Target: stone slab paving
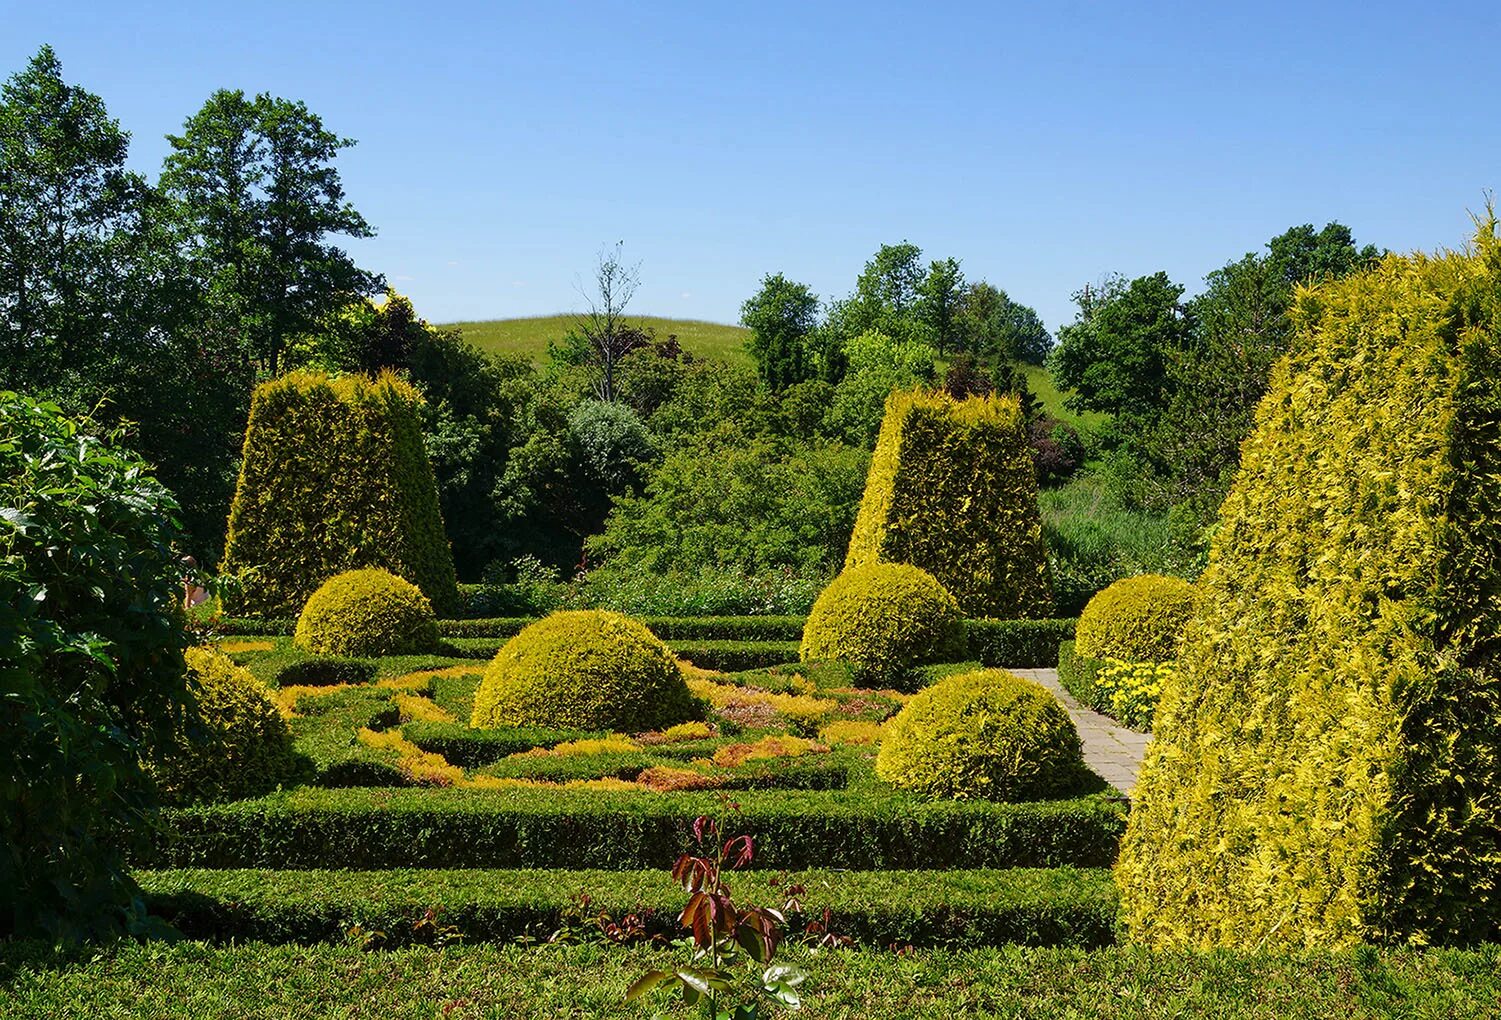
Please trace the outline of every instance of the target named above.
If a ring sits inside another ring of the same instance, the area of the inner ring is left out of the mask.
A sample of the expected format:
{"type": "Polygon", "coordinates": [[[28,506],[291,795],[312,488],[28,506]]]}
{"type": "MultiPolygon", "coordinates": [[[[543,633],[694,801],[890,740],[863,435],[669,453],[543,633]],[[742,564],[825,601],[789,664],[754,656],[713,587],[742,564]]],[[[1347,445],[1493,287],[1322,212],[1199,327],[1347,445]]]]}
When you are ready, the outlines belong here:
{"type": "Polygon", "coordinates": [[[1134,786],[1146,747],[1151,738],[1150,733],[1140,733],[1124,727],[1112,719],[1081,705],[1060,683],[1056,669],[1014,669],[1009,672],[1038,682],[1056,695],[1074,720],[1080,736],[1086,763],[1113,787],[1129,796],[1134,786]]]}

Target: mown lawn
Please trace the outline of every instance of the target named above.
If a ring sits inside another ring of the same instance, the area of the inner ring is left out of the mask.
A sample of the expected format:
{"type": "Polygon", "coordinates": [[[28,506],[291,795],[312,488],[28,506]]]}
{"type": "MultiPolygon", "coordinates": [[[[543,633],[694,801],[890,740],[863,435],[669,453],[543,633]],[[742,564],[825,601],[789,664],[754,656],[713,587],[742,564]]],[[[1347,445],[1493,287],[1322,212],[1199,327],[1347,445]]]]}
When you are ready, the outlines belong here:
{"type": "MultiPolygon", "coordinates": [[[[577,321],[575,313],[558,315],[451,324],[460,328],[469,342],[491,353],[524,355],[540,361],[546,354],[548,342],[561,339],[577,321]]],[[[660,340],[675,334],[684,349],[698,356],[736,362],[751,363],[743,345],[749,331],[739,326],[694,320],[685,320],[646,316],[628,316],[627,320],[636,327],[654,330],[660,340]]]]}
{"type": "MultiPolygon", "coordinates": [[[[978,1016],[1035,1020],[1202,1018],[1221,1020],[1351,1020],[1380,1017],[1484,1018],[1501,1016],[1501,958],[1494,946],[1481,951],[1304,953],[1294,956],[1171,953],[1155,954],[1130,949],[1070,950],[1009,947],[965,952],[809,951],[797,948],[780,956],[808,971],[803,1011],[790,1016],[872,1018],[978,1016]]],[[[0,947],[0,1015],[10,1018],[103,1017],[197,1020],[204,1017],[283,1018],[317,1017],[472,1020],[476,1018],[697,1016],[660,998],[645,1006],[622,1003],[623,990],[644,970],[681,960],[682,952],[579,945],[423,948],[371,952],[354,946],[133,944],[62,951],[27,943],[0,947]]]]}

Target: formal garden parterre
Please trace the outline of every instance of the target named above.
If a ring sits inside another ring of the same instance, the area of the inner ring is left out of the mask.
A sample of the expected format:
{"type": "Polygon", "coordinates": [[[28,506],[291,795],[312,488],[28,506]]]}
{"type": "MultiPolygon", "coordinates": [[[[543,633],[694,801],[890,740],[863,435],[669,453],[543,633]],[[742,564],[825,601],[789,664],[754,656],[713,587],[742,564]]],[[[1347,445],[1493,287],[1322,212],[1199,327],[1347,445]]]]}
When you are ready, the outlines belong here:
{"type": "MultiPolygon", "coordinates": [[[[121,429],[20,392],[0,392],[0,714],[9,750],[0,877],[0,1012],[10,1015],[162,1014],[339,1012],[354,997],[382,1015],[489,1015],[570,1012],[766,1017],[805,1007],[832,1015],[1497,1015],[1501,856],[1501,526],[1501,246],[1490,214],[1465,252],[1361,258],[1288,296],[1289,350],[1272,371],[1191,579],[1137,568],[1090,576],[1046,523],[1041,489],[1067,438],[1040,419],[1019,369],[1008,387],[956,355],[942,386],[923,343],[870,328],[838,339],[837,357],[763,321],[772,293],[746,303],[772,430],[804,428],[830,398],[870,456],[800,447],[834,485],[856,464],[865,484],[846,524],[817,522],[817,563],[774,598],[728,601],[775,612],[628,613],[522,556],[480,580],[443,509],[456,498],[441,416],[408,364],[325,362],[344,343],[380,351],[393,334],[443,347],[395,296],[302,343],[324,352],[253,387],[217,570],[184,559],[181,507],[121,429]],[[1135,787],[1092,772],[1076,718],[1092,710],[1151,740],[1135,787]],[[803,376],[806,361],[844,365],[863,389],[803,376]],[[1020,674],[1053,668],[1071,700],[1020,674]]],[[[629,400],[682,385],[680,351],[642,336],[621,386],[576,335],[573,352],[600,399],[548,412],[566,423],[580,465],[611,481],[613,532],[574,533],[567,550],[615,557],[654,527],[664,556],[670,455],[641,495],[634,474],[685,418],[713,418],[724,392],[696,391],[647,428],[629,400]]],[[[1097,325],[1084,320],[1052,364],[1087,399],[1122,383],[1115,365],[1072,363],[1097,325]]],[[[549,505],[568,480],[543,472],[496,480],[549,505]]]]}

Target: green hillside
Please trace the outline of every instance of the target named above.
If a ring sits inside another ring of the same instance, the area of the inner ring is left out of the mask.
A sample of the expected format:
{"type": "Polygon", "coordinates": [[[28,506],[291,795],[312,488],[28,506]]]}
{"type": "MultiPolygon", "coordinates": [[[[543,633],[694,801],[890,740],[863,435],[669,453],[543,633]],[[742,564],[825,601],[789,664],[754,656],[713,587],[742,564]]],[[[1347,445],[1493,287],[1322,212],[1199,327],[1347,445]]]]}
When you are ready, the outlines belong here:
{"type": "MultiPolygon", "coordinates": [[[[522,354],[539,361],[545,356],[548,341],[561,339],[577,321],[577,314],[566,313],[549,316],[455,323],[469,342],[487,351],[498,354],[522,354]]],[[[654,330],[660,340],[675,334],[684,349],[698,356],[750,363],[743,346],[749,331],[739,326],[701,321],[642,316],[628,316],[627,321],[640,328],[654,330]]]]}
{"type": "MultiPolygon", "coordinates": [[[[448,324],[461,329],[466,340],[491,353],[525,355],[538,362],[545,356],[548,341],[561,339],[577,320],[576,314],[565,313],[556,315],[448,324]]],[[[684,348],[698,356],[748,364],[750,360],[744,346],[749,331],[741,326],[703,321],[646,316],[628,316],[628,321],[633,325],[654,330],[660,339],[675,334],[684,348]]],[[[1096,427],[1109,417],[1096,413],[1079,414],[1063,406],[1064,394],[1058,390],[1046,368],[1028,365],[1024,369],[1030,387],[1047,413],[1063,421],[1082,427],[1096,427]]]]}

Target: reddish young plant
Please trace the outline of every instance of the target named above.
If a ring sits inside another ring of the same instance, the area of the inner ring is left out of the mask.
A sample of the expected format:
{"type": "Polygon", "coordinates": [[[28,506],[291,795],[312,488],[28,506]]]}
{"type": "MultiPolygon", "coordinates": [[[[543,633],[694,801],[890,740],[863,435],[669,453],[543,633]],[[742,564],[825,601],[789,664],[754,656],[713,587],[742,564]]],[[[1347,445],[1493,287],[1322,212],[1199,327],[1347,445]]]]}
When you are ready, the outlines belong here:
{"type": "MultiPolygon", "coordinates": [[[[801,971],[772,961],[785,938],[786,918],[783,910],[736,903],[726,877],[727,872],[744,868],[754,860],[754,840],[746,834],[725,838],[720,823],[707,816],[699,816],[692,825],[696,850],[683,853],[672,867],[673,878],[682,885],[689,898],[678,919],[688,936],[681,941],[692,949],[688,966],[680,968],[649,971],[634,982],[626,992],[627,1001],[636,1001],[656,989],[680,990],[685,1005],[703,1005],[705,1015],[716,1020],[758,1020],[762,1001],[769,1000],[794,1009],[801,1005],[797,989],[805,977],[801,971]],[[749,1000],[731,1004],[724,1000],[745,996],[749,1000]],[[744,975],[738,996],[736,978],[738,974],[744,975]]],[[[724,805],[729,812],[738,812],[738,804],[724,799],[724,805]]]]}

